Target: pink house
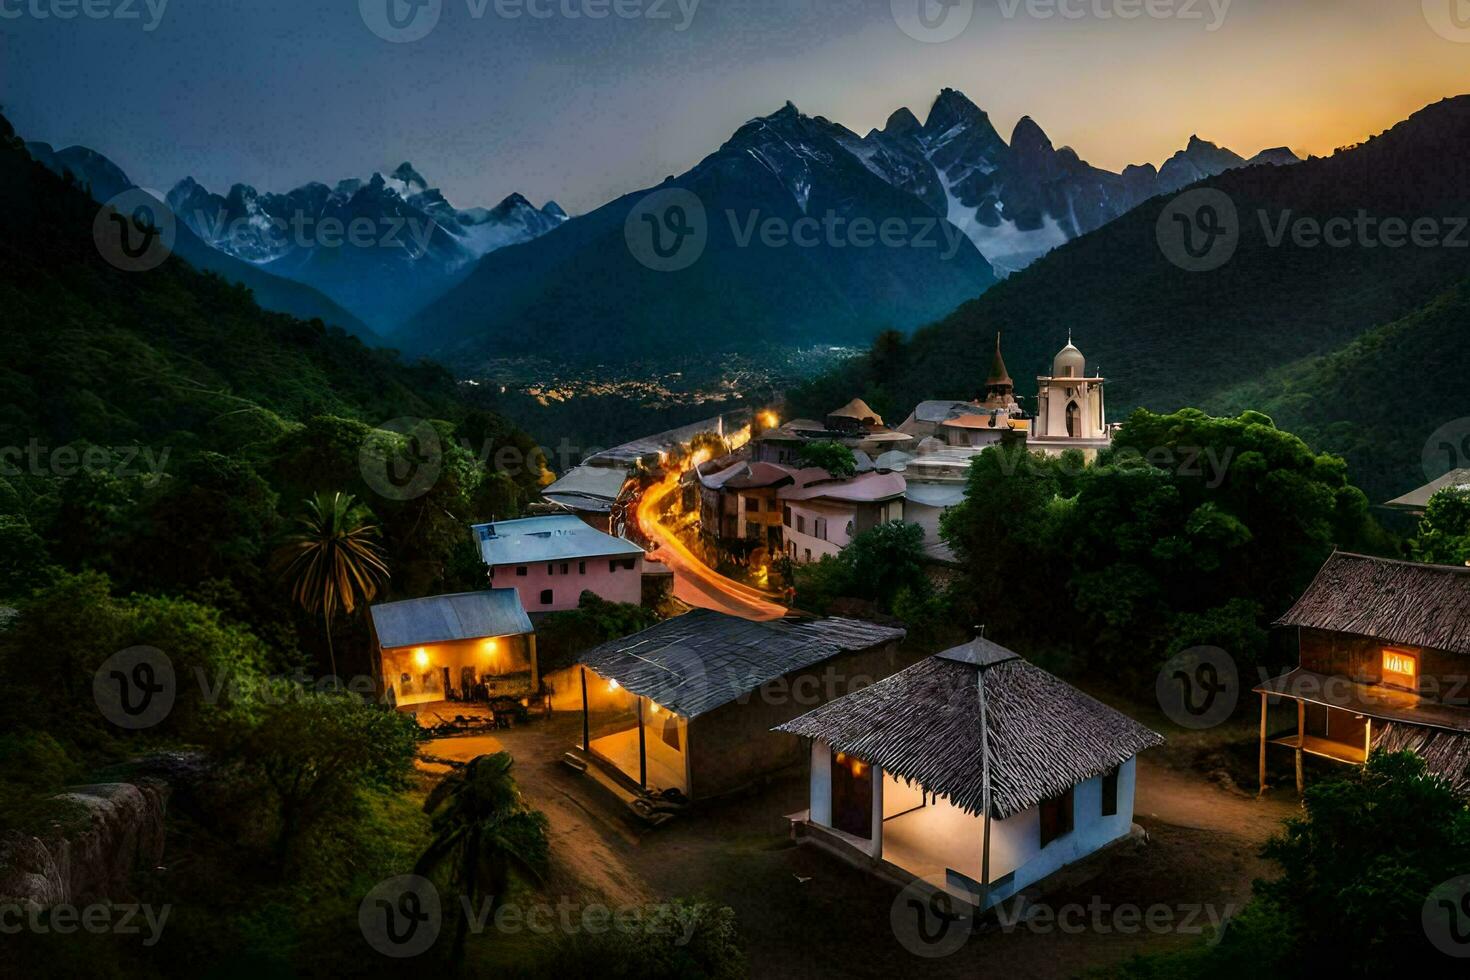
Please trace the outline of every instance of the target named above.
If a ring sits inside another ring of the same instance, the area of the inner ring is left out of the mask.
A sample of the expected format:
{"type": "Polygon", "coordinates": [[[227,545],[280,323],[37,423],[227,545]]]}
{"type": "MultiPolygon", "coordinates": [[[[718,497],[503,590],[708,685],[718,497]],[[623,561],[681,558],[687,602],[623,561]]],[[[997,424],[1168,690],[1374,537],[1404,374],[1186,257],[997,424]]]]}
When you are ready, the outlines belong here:
{"type": "Polygon", "coordinates": [[[524,608],[530,613],[576,609],[581,593],[588,590],[609,601],[639,604],[642,598],[643,549],[627,540],[602,532],[571,515],[555,515],[472,525],[492,587],[517,589],[524,608]]]}

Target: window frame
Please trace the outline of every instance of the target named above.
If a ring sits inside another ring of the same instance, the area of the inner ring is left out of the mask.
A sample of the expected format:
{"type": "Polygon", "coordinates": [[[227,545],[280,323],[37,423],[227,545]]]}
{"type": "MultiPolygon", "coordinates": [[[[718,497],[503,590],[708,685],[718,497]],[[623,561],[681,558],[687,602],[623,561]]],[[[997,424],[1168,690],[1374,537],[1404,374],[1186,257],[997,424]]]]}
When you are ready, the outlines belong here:
{"type": "Polygon", "coordinates": [[[1039,804],[1039,835],[1040,845],[1043,849],[1051,843],[1066,836],[1075,830],[1075,810],[1074,787],[1070,787],[1058,795],[1042,800],[1039,804]]]}

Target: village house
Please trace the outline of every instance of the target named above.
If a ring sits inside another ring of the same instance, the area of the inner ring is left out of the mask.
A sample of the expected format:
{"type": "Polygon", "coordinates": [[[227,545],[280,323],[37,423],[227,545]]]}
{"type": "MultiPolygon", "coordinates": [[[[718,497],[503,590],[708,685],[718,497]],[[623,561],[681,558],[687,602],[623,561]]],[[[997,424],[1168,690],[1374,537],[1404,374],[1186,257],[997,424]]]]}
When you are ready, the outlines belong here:
{"type": "Polygon", "coordinates": [[[572,514],[591,526],[606,533],[613,533],[613,517],[630,479],[627,466],[617,462],[600,460],[576,466],[542,491],[542,497],[562,511],[572,514]]]}
{"type": "Polygon", "coordinates": [[[904,517],[905,478],[899,473],[873,471],[843,480],[828,480],[783,488],[778,493],[787,557],[796,562],[805,563],[836,555],[858,535],[874,526],[904,517]]]}
{"type": "Polygon", "coordinates": [[[482,591],[444,595],[371,605],[370,622],[384,696],[399,707],[443,701],[489,700],[499,697],[521,698],[534,694],[539,686],[535,633],[515,589],[501,588],[482,591]]]}
{"type": "Polygon", "coordinates": [[[1470,568],[1413,563],[1338,552],[1329,557],[1303,595],[1274,625],[1297,631],[1299,667],[1254,688],[1261,696],[1259,769],[1261,790],[1265,788],[1268,750],[1274,745],[1294,752],[1297,791],[1302,792],[1304,754],[1360,766],[1374,749],[1414,751],[1461,792],[1470,792],[1470,568]],[[1271,729],[1270,703],[1289,705],[1289,724],[1284,731],[1271,729]]]}
{"type": "Polygon", "coordinates": [[[782,550],[782,525],[777,493],[783,487],[804,485],[814,479],[827,478],[828,474],[819,468],[802,469],[759,461],[754,462],[732,455],[693,467],[693,483],[697,484],[701,533],[720,541],[746,541],[769,554],[779,554],[782,550]]]}
{"type": "Polygon", "coordinates": [[[572,514],[525,518],[471,526],[492,586],[517,590],[524,608],[532,613],[575,609],[584,590],[610,601],[639,604],[642,600],[643,549],[630,541],[601,532],[572,514]]]}
{"type": "Polygon", "coordinates": [[[920,878],[984,909],[1131,833],[1137,754],[1164,742],[1162,737],[993,642],[978,637],[779,726],[776,730],[810,739],[810,809],[792,819],[795,836],[901,880],[920,878]]]}
{"type": "Polygon", "coordinates": [[[673,790],[691,801],[729,793],[805,758],[801,740],[770,729],[817,704],[890,674],[897,666],[897,648],[904,630],[843,618],[796,621],[757,622],[700,608],[633,635],[601,644],[581,656],[579,669],[558,675],[552,702],[557,711],[581,709],[584,720],[580,750],[588,761],[629,787],[654,793],[673,790]]]}
{"type": "Polygon", "coordinates": [[[889,451],[905,451],[917,441],[911,435],[886,427],[881,417],[860,399],[854,399],[847,404],[830,412],[822,422],[805,419],[794,419],[760,432],[752,438],[752,460],[794,466],[802,466],[802,449],[811,442],[826,441],[837,442],[871,459],[889,451]]]}
{"type": "Polygon", "coordinates": [[[1401,512],[1416,517],[1422,517],[1425,513],[1431,498],[1441,490],[1450,489],[1470,490],[1470,468],[1456,468],[1420,487],[1383,504],[1384,508],[1401,512]]]}

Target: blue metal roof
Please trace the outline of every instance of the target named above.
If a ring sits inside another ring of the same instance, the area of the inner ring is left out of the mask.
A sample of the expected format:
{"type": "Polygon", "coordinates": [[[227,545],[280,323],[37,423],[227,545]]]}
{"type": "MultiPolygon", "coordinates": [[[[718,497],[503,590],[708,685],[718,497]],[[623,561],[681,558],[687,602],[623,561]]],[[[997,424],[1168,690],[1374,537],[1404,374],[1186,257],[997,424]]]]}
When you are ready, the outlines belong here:
{"type": "Polygon", "coordinates": [[[633,557],[642,555],[644,550],[630,541],[604,533],[590,526],[574,515],[555,515],[472,525],[484,563],[489,565],[526,564],[544,561],[559,561],[598,557],[633,557]]]}
{"type": "Polygon", "coordinates": [[[374,605],[370,609],[380,645],[386,648],[420,645],[431,643],[533,633],[533,628],[515,589],[503,588],[482,591],[427,597],[374,605]]]}

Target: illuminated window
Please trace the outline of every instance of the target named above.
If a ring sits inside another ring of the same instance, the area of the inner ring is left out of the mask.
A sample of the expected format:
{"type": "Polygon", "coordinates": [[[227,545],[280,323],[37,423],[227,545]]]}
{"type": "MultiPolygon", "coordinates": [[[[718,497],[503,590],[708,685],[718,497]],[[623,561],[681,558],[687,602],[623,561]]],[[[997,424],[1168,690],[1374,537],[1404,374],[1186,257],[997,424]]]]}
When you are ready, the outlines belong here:
{"type": "Polygon", "coordinates": [[[1386,647],[1382,651],[1382,684],[1413,690],[1418,689],[1418,657],[1416,653],[1386,647]]]}

